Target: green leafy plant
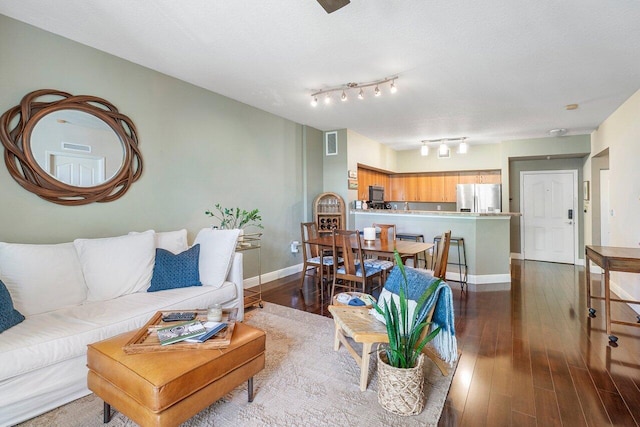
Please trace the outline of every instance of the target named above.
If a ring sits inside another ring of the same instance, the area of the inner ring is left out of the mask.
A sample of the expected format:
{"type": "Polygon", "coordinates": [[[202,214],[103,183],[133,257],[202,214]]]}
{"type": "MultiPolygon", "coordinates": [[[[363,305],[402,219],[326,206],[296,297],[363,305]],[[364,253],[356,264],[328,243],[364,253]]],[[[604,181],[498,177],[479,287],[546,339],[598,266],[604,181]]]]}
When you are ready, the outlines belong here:
{"type": "Polygon", "coordinates": [[[252,227],[263,228],[260,222],[262,220],[258,209],[248,211],[238,208],[224,208],[219,204],[215,204],[215,210],[208,210],[204,213],[211,217],[218,219],[220,223],[219,227],[223,229],[242,229],[252,227]]]}
{"type": "Polygon", "coordinates": [[[400,270],[405,283],[399,287],[398,305],[392,299],[385,301],[382,308],[377,304],[374,306],[377,312],[384,316],[389,342],[388,346],[384,349],[389,365],[398,368],[410,368],[415,367],[419,356],[424,346],[434,338],[440,331],[440,327],[427,334],[422,338],[423,332],[430,323],[426,321],[427,311],[424,309],[430,297],[435,291],[442,279],[435,280],[419,298],[412,318],[409,318],[409,310],[407,294],[408,290],[408,283],[405,269],[399,253],[395,250],[394,255],[396,263],[400,270]]]}

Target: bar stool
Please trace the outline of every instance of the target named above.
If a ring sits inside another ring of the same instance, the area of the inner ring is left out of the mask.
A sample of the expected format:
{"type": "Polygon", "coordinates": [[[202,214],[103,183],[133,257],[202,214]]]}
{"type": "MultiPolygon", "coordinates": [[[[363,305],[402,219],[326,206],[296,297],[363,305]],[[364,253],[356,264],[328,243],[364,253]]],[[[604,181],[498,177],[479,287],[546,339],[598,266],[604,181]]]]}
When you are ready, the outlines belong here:
{"type": "MultiPolygon", "coordinates": [[[[459,282],[461,285],[461,289],[464,291],[467,284],[468,276],[467,272],[468,270],[466,258],[466,251],[464,242],[464,238],[460,237],[451,237],[451,244],[455,244],[457,247],[457,260],[449,260],[448,264],[457,265],[459,272],[459,282]]],[[[440,240],[442,236],[435,236],[433,240],[434,244],[434,257],[437,257],[437,250],[438,246],[437,244],[440,240]]]]}
{"type": "MultiPolygon", "coordinates": [[[[402,240],[408,240],[418,242],[424,242],[424,236],[425,235],[421,234],[398,232],[396,234],[396,238],[402,240]]],[[[427,269],[428,267],[427,262],[428,256],[427,258],[427,253],[426,249],[423,253],[422,258],[418,255],[418,265],[421,259],[424,264],[424,268],[427,269]]],[[[414,266],[419,268],[419,265],[414,266]]]]}

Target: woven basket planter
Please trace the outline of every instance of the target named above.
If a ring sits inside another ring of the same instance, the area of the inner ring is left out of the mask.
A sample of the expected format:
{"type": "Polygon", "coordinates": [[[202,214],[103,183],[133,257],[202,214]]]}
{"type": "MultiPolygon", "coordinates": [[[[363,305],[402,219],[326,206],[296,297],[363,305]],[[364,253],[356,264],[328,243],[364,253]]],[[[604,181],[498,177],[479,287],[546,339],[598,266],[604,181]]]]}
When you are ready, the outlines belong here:
{"type": "Polygon", "coordinates": [[[423,411],[425,405],[424,386],[424,369],[423,371],[424,357],[423,353],[419,356],[417,365],[413,368],[396,368],[389,365],[385,351],[378,351],[378,400],[381,406],[386,410],[392,413],[403,416],[417,415],[423,411]]]}

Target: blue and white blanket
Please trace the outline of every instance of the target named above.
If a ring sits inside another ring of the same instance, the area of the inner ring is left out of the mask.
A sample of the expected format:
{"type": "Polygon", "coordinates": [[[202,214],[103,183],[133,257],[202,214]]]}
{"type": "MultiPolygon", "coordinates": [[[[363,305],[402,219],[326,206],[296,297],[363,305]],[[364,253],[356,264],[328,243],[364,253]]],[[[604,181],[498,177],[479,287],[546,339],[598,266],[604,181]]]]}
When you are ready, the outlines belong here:
{"type": "MultiPolygon", "coordinates": [[[[442,359],[451,364],[457,360],[457,341],[455,335],[454,309],[451,289],[447,283],[442,281],[428,300],[423,311],[419,314],[419,318],[422,322],[435,303],[435,308],[429,329],[430,332],[441,326],[440,332],[431,342],[437,352],[442,359]]],[[[412,268],[404,267],[407,278],[407,297],[410,301],[410,317],[415,307],[415,303],[430,285],[438,280],[426,271],[412,268]]],[[[404,279],[400,270],[396,265],[389,276],[380,297],[379,306],[383,307],[383,300],[390,299],[386,291],[393,295],[393,300],[397,303],[400,287],[404,285],[404,279]]],[[[379,321],[381,316],[377,315],[379,321]]]]}

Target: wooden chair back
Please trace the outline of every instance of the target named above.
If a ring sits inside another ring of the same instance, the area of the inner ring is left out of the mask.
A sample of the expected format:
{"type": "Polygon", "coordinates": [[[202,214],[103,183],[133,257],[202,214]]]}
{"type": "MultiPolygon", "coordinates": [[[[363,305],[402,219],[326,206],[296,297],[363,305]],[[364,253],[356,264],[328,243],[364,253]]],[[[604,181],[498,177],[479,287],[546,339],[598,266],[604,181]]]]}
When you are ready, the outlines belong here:
{"type": "Polygon", "coordinates": [[[319,249],[318,245],[313,245],[308,243],[310,239],[314,239],[318,237],[318,228],[316,222],[305,222],[301,224],[301,239],[303,250],[303,259],[305,260],[319,256],[319,249]]]}
{"type": "Polygon", "coordinates": [[[342,257],[344,261],[344,266],[346,275],[356,277],[357,270],[356,266],[362,259],[362,248],[360,234],[358,230],[333,230],[333,253],[336,254],[342,247],[342,257]],[[352,239],[355,239],[357,243],[357,247],[352,250],[351,247],[351,243],[352,239]]]}
{"type": "Polygon", "coordinates": [[[442,234],[437,250],[437,256],[433,271],[433,276],[445,280],[448,260],[448,257],[451,239],[451,231],[449,230],[442,234]]]}
{"type": "Polygon", "coordinates": [[[396,224],[378,224],[374,223],[373,226],[375,228],[380,228],[380,239],[382,244],[387,244],[389,240],[394,241],[395,243],[396,237],[396,224]]]}

